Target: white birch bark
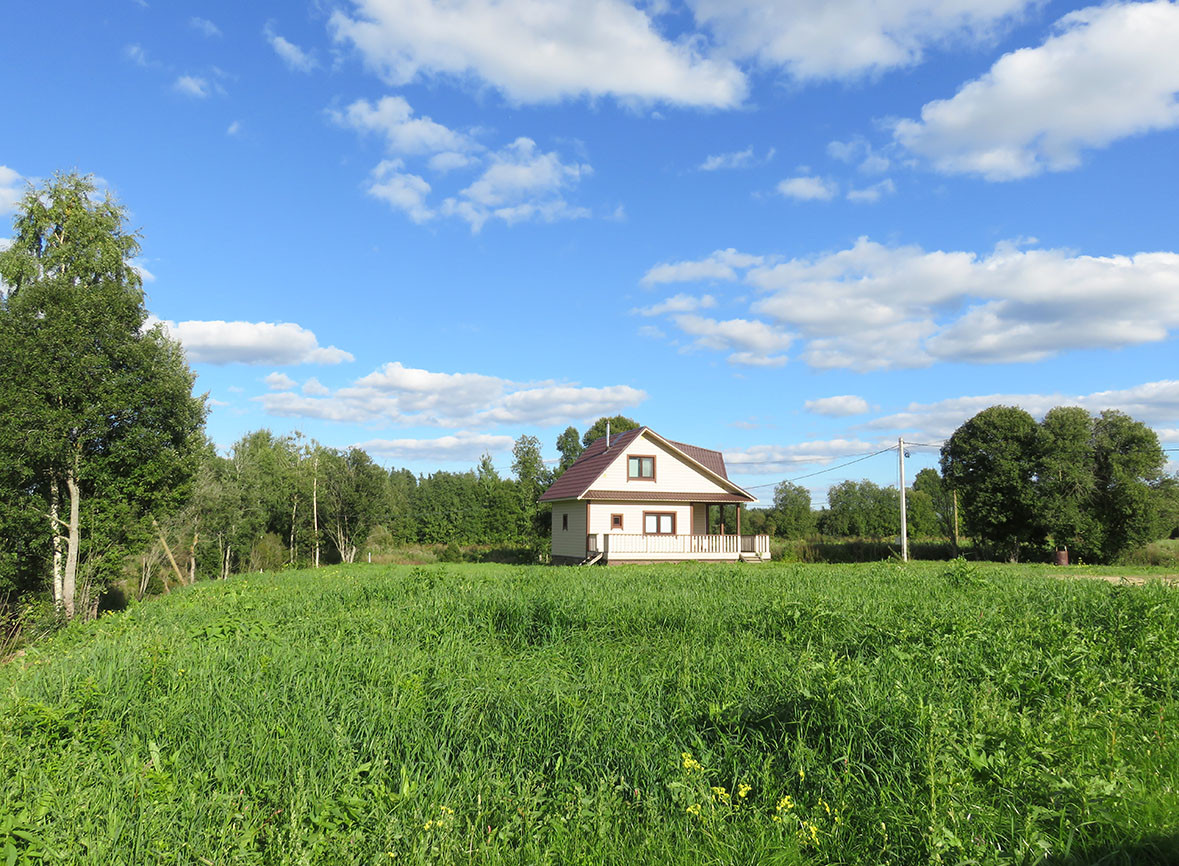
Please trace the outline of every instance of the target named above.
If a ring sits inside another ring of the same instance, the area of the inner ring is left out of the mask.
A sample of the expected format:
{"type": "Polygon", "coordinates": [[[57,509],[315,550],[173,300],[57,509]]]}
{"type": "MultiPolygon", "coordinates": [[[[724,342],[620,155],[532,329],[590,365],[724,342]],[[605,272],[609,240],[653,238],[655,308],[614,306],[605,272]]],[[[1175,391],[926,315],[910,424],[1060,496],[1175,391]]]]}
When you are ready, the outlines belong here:
{"type": "Polygon", "coordinates": [[[80,542],[80,489],[76,476],[76,466],[67,472],[66,483],[70,500],[70,514],[68,524],[67,554],[62,579],[62,595],[65,614],[69,620],[75,616],[75,603],[77,568],[80,542]]]}

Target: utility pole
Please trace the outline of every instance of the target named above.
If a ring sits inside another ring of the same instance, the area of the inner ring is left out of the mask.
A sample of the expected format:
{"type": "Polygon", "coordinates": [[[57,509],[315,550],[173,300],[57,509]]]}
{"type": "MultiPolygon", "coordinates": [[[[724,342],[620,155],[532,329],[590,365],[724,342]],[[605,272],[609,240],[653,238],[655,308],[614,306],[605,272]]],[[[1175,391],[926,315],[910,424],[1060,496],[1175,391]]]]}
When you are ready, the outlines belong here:
{"type": "Polygon", "coordinates": [[[905,471],[904,462],[905,454],[903,438],[898,436],[899,480],[902,559],[906,563],[909,559],[909,552],[907,534],[907,517],[905,487],[905,471]]]}

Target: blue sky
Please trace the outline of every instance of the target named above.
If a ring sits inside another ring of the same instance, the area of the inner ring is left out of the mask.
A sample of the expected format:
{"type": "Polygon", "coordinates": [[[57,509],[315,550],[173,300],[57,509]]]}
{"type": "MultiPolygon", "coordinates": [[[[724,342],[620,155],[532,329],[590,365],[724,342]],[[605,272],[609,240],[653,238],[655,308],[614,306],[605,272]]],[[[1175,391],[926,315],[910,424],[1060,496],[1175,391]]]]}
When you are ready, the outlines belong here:
{"type": "MultiPolygon", "coordinates": [[[[0,215],[6,221],[24,185],[69,168],[93,174],[125,202],[142,234],[148,307],[182,342],[212,406],[207,430],[222,449],[255,428],[302,432],[336,448],[360,443],[384,464],[422,471],[469,468],[487,450],[506,471],[514,438],[534,433],[552,458],[558,433],[604,414],[626,413],[671,438],[725,451],[734,479],[768,497],[773,482],[833,467],[897,441],[938,443],[974,412],[1000,401],[1040,414],[1058,404],[1121,409],[1152,425],[1169,447],[1179,445],[1179,259],[1175,200],[1179,189],[1179,7],[1170,2],[1087,5],[1021,0],[797,0],[777,3],[730,0],[541,2],[537,0],[317,0],[301,4],[111,0],[16,5],[6,13],[1,70],[0,215]]],[[[847,477],[895,481],[894,454],[803,479],[820,503],[828,485],[847,477]]],[[[913,448],[912,471],[936,462],[936,448],[913,448]]]]}

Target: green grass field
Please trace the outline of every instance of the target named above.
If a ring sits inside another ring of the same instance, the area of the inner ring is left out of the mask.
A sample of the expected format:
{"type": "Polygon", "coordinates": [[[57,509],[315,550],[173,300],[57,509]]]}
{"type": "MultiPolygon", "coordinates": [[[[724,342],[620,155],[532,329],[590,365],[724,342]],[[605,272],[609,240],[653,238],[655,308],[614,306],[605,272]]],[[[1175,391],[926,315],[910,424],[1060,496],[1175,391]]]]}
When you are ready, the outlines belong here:
{"type": "Polygon", "coordinates": [[[351,566],[206,582],[87,624],[75,624],[0,666],[0,862],[143,863],[686,863],[1179,863],[1179,590],[1154,580],[1140,587],[1046,577],[1048,568],[879,563],[864,565],[671,566],[570,569],[485,565],[351,566]]]}

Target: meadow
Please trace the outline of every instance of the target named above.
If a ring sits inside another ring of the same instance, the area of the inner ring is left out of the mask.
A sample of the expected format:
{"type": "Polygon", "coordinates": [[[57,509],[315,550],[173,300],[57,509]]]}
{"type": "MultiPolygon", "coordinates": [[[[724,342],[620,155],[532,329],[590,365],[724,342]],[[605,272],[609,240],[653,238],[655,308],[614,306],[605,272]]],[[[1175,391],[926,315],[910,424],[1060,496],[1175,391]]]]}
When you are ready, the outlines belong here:
{"type": "Polygon", "coordinates": [[[1179,863],[1179,588],[1148,578],[1143,585],[1052,578],[1044,566],[977,566],[958,563],[682,565],[563,569],[486,564],[354,565],[202,582],[89,623],[76,623],[0,665],[0,863],[245,864],[323,863],[1052,864],[1179,863]]]}

